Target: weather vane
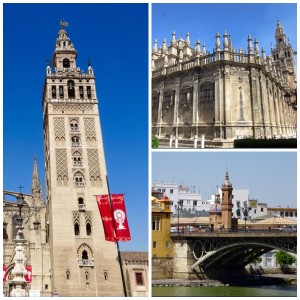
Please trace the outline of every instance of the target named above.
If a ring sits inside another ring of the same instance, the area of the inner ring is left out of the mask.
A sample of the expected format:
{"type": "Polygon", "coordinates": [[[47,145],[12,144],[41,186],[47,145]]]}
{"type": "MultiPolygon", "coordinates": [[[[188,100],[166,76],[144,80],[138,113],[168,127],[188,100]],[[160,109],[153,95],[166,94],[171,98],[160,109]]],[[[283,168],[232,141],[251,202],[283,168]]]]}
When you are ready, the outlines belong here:
{"type": "Polygon", "coordinates": [[[63,29],[65,29],[63,28],[69,26],[69,23],[63,20],[61,21],[60,22],[60,28],[63,29]]]}

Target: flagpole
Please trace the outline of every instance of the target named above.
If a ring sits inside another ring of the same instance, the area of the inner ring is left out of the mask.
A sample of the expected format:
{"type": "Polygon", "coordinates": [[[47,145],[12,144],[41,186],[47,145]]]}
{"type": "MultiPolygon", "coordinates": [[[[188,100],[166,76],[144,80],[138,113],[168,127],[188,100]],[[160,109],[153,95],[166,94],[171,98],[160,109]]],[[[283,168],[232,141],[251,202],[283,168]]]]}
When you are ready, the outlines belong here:
{"type": "MultiPolygon", "coordinates": [[[[117,250],[118,254],[118,258],[121,274],[122,282],[123,286],[124,296],[127,297],[127,293],[126,288],[124,276],[122,265],[122,261],[120,251],[118,240],[116,240],[117,250]]],[[[106,174],[106,179],[108,191],[110,207],[113,216],[112,206],[110,190],[108,181],[108,177],[106,174]]],[[[116,232],[116,228],[115,227],[114,222],[112,222],[114,227],[114,231],[116,232]]]]}

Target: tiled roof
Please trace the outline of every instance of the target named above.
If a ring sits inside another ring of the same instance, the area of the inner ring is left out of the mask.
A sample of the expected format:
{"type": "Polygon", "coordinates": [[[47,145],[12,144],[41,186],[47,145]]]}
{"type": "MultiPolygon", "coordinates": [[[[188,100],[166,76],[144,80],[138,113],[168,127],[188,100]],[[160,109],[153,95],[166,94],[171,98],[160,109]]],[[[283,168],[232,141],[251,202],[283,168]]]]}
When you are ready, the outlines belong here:
{"type": "Polygon", "coordinates": [[[260,225],[297,225],[297,221],[292,219],[280,217],[272,217],[274,218],[270,218],[263,220],[261,220],[255,223],[255,224],[260,225]]]}
{"type": "MultiPolygon", "coordinates": [[[[182,224],[199,225],[205,224],[209,224],[209,217],[194,217],[190,218],[179,218],[179,223],[182,224]]],[[[171,224],[173,225],[178,223],[178,219],[175,217],[171,219],[171,224]]]]}
{"type": "Polygon", "coordinates": [[[142,252],[126,251],[122,251],[121,254],[122,260],[125,261],[148,261],[148,252],[142,252]]]}

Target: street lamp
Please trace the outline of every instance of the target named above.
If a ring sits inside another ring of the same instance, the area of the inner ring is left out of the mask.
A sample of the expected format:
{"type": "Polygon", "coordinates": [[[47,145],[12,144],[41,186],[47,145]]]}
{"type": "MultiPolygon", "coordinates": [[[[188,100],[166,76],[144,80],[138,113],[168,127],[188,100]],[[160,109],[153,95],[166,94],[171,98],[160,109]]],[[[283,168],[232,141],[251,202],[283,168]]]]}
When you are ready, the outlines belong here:
{"type": "Polygon", "coordinates": [[[245,233],[246,231],[246,223],[249,213],[249,212],[251,209],[252,208],[247,206],[247,202],[245,200],[244,205],[244,207],[242,209],[244,215],[245,225],[245,233]]]}
{"type": "Polygon", "coordinates": [[[37,219],[33,222],[34,228],[34,230],[38,230],[39,228],[40,223],[38,219],[37,219]]]}

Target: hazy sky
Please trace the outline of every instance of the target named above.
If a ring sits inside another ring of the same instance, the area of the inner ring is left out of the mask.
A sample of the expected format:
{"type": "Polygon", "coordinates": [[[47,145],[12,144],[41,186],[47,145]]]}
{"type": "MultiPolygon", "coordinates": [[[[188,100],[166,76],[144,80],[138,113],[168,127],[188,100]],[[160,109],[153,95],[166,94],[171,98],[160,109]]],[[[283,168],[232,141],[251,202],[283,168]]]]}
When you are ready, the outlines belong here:
{"type": "Polygon", "coordinates": [[[296,179],[297,171],[296,152],[236,152],[213,151],[190,152],[168,152],[162,151],[152,153],[152,182],[175,182],[189,187],[194,186],[197,193],[200,190],[203,200],[210,196],[213,191],[215,193],[217,185],[220,186],[224,182],[226,170],[228,170],[231,183],[235,189],[249,189],[251,199],[258,199],[259,202],[266,203],[271,207],[282,206],[297,207],[297,192],[296,179]]]}
{"type": "MultiPolygon", "coordinates": [[[[46,63],[48,59],[51,61],[59,28],[59,22],[63,19],[70,23],[66,30],[78,53],[76,65],[86,72],[89,58],[96,77],[96,88],[98,99],[108,176],[112,193],[125,193],[125,197],[132,242],[120,243],[121,250],[147,251],[148,247],[148,125],[147,121],[148,115],[148,8],[146,4],[4,4],[4,36],[3,40],[4,60],[4,102],[3,106],[4,122],[3,160],[4,164],[4,189],[17,191],[20,184],[24,187],[23,192],[30,194],[34,155],[37,155],[38,170],[44,188],[44,156],[42,110],[42,94],[46,71],[46,63]]],[[[42,192],[45,196],[45,187],[42,192]]]]}
{"type": "Polygon", "coordinates": [[[228,35],[232,36],[233,47],[236,49],[242,48],[247,50],[247,43],[248,33],[252,38],[252,44],[256,37],[259,43],[259,48],[264,47],[267,55],[270,54],[270,49],[271,43],[275,46],[275,33],[277,18],[279,19],[284,30],[295,50],[297,45],[297,36],[296,32],[297,28],[297,8],[296,4],[264,4],[260,3],[250,4],[237,4],[233,3],[222,4],[216,3],[180,4],[153,4],[152,9],[152,45],[155,38],[158,40],[158,45],[160,48],[165,37],[169,46],[174,29],[178,39],[181,35],[185,40],[187,31],[190,33],[191,46],[194,47],[195,42],[200,38],[201,48],[204,42],[207,50],[211,52],[215,46],[215,36],[218,31],[221,36],[221,45],[223,45],[223,36],[225,29],[228,35]]]}

